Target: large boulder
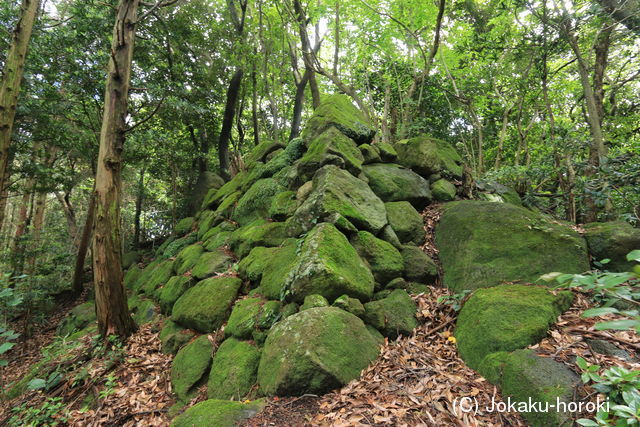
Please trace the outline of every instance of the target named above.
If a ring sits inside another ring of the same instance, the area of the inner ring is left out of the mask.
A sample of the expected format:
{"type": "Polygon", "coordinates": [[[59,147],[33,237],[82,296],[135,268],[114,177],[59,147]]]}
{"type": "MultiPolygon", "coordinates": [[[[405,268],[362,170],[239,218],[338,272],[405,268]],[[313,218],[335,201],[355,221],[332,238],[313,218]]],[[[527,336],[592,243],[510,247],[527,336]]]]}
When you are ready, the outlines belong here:
{"type": "Polygon", "coordinates": [[[170,278],[159,292],[158,297],[159,302],[162,313],[170,315],[174,304],[194,283],[191,277],[187,275],[183,275],[179,276],[174,276],[170,278]]]}
{"type": "Polygon", "coordinates": [[[610,259],[610,262],[603,267],[610,271],[619,272],[626,272],[631,271],[635,263],[626,259],[626,255],[633,250],[640,249],[640,229],[632,227],[629,223],[621,221],[601,223],[585,224],[585,235],[590,253],[596,262],[605,259],[610,259]]]}
{"type": "Polygon", "coordinates": [[[321,223],[309,232],[301,245],[297,259],[291,270],[287,275],[283,287],[283,296],[301,303],[307,295],[319,294],[331,301],[344,294],[360,299],[367,300],[372,296],[374,288],[374,279],[371,272],[360,258],[345,236],[334,225],[327,223],[321,223]]]}
{"type": "Polygon", "coordinates": [[[368,324],[374,327],[385,336],[394,339],[399,335],[408,336],[411,332],[418,324],[416,317],[417,306],[405,290],[399,289],[395,289],[385,298],[364,304],[365,311],[363,319],[368,324]]]}
{"type": "Polygon", "coordinates": [[[189,204],[191,212],[195,213],[201,206],[206,194],[210,191],[216,191],[225,184],[224,180],[218,175],[210,171],[206,171],[199,174],[190,196],[189,204]]]}
{"type": "Polygon", "coordinates": [[[270,248],[262,247],[255,247],[238,265],[238,270],[241,277],[256,286],[255,292],[269,299],[282,299],[284,296],[284,285],[288,275],[292,270],[297,261],[297,244],[292,240],[279,247],[270,248]]]}
{"type": "Polygon", "coordinates": [[[346,95],[336,94],[327,97],[323,99],[319,107],[315,110],[313,115],[308,121],[302,133],[302,138],[307,141],[311,141],[315,136],[319,135],[327,129],[333,126],[345,135],[353,140],[358,144],[370,143],[375,133],[369,122],[365,117],[364,114],[357,109],[346,95]]]}
{"type": "Polygon", "coordinates": [[[240,341],[233,338],[228,338],[219,347],[214,356],[208,382],[208,397],[215,399],[225,399],[242,400],[249,394],[257,379],[257,371],[260,358],[260,349],[254,344],[244,341],[240,341]]]}
{"type": "Polygon", "coordinates": [[[550,410],[546,411],[536,410],[520,412],[530,425],[536,427],[573,425],[572,415],[569,411],[563,410],[570,403],[575,401],[576,388],[581,382],[579,377],[564,364],[547,357],[542,357],[529,350],[522,349],[510,353],[504,352],[495,353],[487,357],[480,371],[491,383],[500,385],[502,397],[509,397],[518,408],[520,402],[525,403],[525,408],[531,402],[539,402],[543,409],[548,403],[550,410]]]}
{"type": "Polygon", "coordinates": [[[210,252],[205,252],[199,257],[192,270],[192,277],[200,280],[211,276],[217,273],[224,273],[233,262],[233,258],[222,249],[217,249],[210,252]]]}
{"type": "Polygon", "coordinates": [[[373,192],[385,202],[407,201],[417,208],[421,209],[428,205],[432,200],[432,196],[428,181],[411,170],[394,164],[377,163],[364,166],[363,170],[369,181],[369,185],[373,192]]]}
{"type": "Polygon", "coordinates": [[[409,243],[419,245],[423,243],[425,238],[425,234],[423,218],[409,202],[403,201],[393,202],[385,203],[389,224],[395,233],[401,243],[409,243]]]}
{"type": "Polygon", "coordinates": [[[409,245],[404,245],[401,249],[401,254],[404,261],[404,277],[411,281],[429,284],[434,284],[438,277],[438,268],[436,264],[420,247],[409,245]]]}
{"type": "Polygon", "coordinates": [[[285,190],[274,178],[266,178],[257,181],[240,197],[234,210],[231,218],[236,221],[241,225],[246,225],[258,219],[263,219],[268,217],[273,197],[285,190]]]}
{"type": "Polygon", "coordinates": [[[199,403],[189,408],[172,422],[171,427],[185,427],[204,426],[227,427],[234,427],[243,421],[256,415],[264,408],[265,402],[261,400],[243,403],[226,400],[211,399],[199,403]]]}
{"type": "Polygon", "coordinates": [[[447,204],[436,228],[436,243],[440,251],[440,258],[444,272],[444,284],[455,291],[493,286],[505,281],[521,280],[531,282],[538,280],[541,275],[551,272],[578,273],[588,270],[589,266],[585,240],[580,235],[569,227],[550,220],[545,216],[511,204],[473,201],[461,201],[447,204]]]}
{"type": "Polygon", "coordinates": [[[251,297],[236,301],[224,331],[227,337],[234,337],[240,339],[249,339],[259,337],[261,330],[268,330],[278,318],[281,310],[282,303],[279,301],[268,301],[261,298],[251,297]]]}
{"type": "Polygon", "coordinates": [[[143,280],[139,280],[137,284],[137,291],[146,293],[148,295],[154,295],[159,287],[163,286],[169,279],[172,275],[174,262],[170,260],[166,260],[154,266],[152,270],[143,280]]]}
{"type": "Polygon", "coordinates": [[[309,309],[293,315],[274,325],[265,343],[258,370],[258,380],[262,394],[268,395],[298,395],[306,393],[320,394],[341,386],[358,377],[363,369],[376,358],[379,352],[378,342],[359,318],[350,313],[334,307],[322,307],[309,309]]]}
{"type": "Polygon", "coordinates": [[[455,149],[447,142],[423,135],[411,139],[399,141],[395,146],[398,154],[398,162],[403,165],[412,169],[424,177],[428,177],[432,175],[438,174],[444,177],[458,178],[462,177],[462,159],[455,149]]]}
{"type": "Polygon", "coordinates": [[[366,183],[347,172],[333,165],[327,165],[320,169],[313,177],[313,189],[291,219],[290,225],[294,233],[307,231],[319,222],[336,222],[336,215],[345,219],[356,227],[376,233],[384,227],[387,223],[386,213],[384,204],[373,192],[366,183]]]}
{"type": "Polygon", "coordinates": [[[204,248],[199,244],[194,244],[188,246],[181,250],[177,256],[173,265],[174,270],[177,275],[181,275],[191,270],[196,263],[203,252],[204,248]]]}
{"type": "Polygon", "coordinates": [[[260,246],[271,247],[280,245],[287,237],[284,223],[280,222],[268,222],[261,219],[243,227],[238,229],[233,232],[228,240],[228,244],[238,257],[243,258],[250,252],[253,247],[260,246]]]}
{"type": "Polygon", "coordinates": [[[298,163],[298,174],[304,181],[312,178],[313,174],[324,165],[331,164],[347,170],[356,176],[361,172],[364,159],[360,151],[353,140],[341,133],[336,127],[332,126],[311,140],[307,151],[298,163]]]}
{"type": "Polygon", "coordinates": [[[57,335],[62,336],[66,336],[83,329],[96,321],[95,302],[93,301],[87,301],[85,303],[75,306],[65,318],[60,323],[57,329],[57,335]]]}
{"type": "Polygon", "coordinates": [[[185,327],[191,328],[203,333],[211,332],[219,328],[227,319],[232,306],[242,282],[239,278],[229,277],[220,277],[202,280],[183,294],[174,304],[171,317],[173,321],[185,327]]]}
{"type": "Polygon", "coordinates": [[[194,393],[196,388],[206,380],[206,375],[211,364],[213,347],[206,334],[201,336],[178,351],[173,361],[171,371],[171,378],[172,388],[179,401],[186,402],[194,393]]]}
{"type": "Polygon", "coordinates": [[[570,292],[564,291],[554,294],[543,287],[520,285],[500,285],[496,287],[476,290],[463,307],[458,317],[455,334],[460,355],[471,368],[478,369],[486,355],[501,351],[512,351],[536,343],[546,335],[549,327],[563,311],[569,308],[573,297],[570,292]]]}
{"type": "Polygon", "coordinates": [[[196,334],[191,330],[182,328],[177,324],[169,319],[166,319],[160,332],[159,337],[161,341],[161,351],[166,354],[176,354],[179,349],[193,339],[196,334]]]}
{"type": "Polygon", "coordinates": [[[393,279],[402,276],[404,265],[403,258],[399,251],[391,244],[383,240],[377,238],[367,231],[360,231],[353,237],[351,241],[354,247],[362,259],[368,264],[375,279],[379,284],[384,284],[393,279]]]}

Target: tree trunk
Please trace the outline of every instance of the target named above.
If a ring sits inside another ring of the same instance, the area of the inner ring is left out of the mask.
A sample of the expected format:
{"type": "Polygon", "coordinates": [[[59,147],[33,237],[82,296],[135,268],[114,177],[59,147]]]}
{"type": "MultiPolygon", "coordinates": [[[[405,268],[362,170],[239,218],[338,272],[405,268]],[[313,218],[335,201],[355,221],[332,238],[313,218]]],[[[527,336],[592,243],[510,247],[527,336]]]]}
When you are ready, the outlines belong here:
{"type": "Polygon", "coordinates": [[[35,196],[35,211],[33,219],[31,244],[31,249],[27,263],[26,274],[30,275],[34,273],[37,253],[41,247],[41,243],[40,239],[44,223],[46,204],[47,196],[47,192],[38,192],[35,196]]]}
{"type": "MultiPolygon", "coordinates": [[[[0,196],[8,190],[9,180],[10,146],[18,99],[24,68],[27,50],[40,2],[39,0],[22,0],[20,16],[13,33],[10,47],[2,71],[2,79],[0,83],[0,196]]],[[[0,227],[3,223],[6,206],[6,198],[0,198],[0,227]]]]}
{"type": "Polygon", "coordinates": [[[83,289],[84,265],[91,238],[95,214],[95,187],[90,197],[84,227],[78,243],[77,256],[74,271],[72,288],[75,295],[79,295],[83,289]]]}
{"type": "Polygon", "coordinates": [[[226,102],[221,131],[218,144],[218,151],[220,171],[221,176],[226,180],[230,179],[229,170],[230,160],[229,151],[229,147],[236,109],[237,102],[240,90],[242,79],[244,74],[242,69],[238,69],[231,78],[227,91],[226,98],[226,102]]]}
{"type": "Polygon", "coordinates": [[[104,337],[114,334],[124,338],[130,335],[136,327],[128,309],[127,298],[123,284],[121,231],[120,226],[120,211],[122,155],[125,137],[129,87],[139,0],[120,0],[117,9],[105,91],[105,102],[100,139],[100,145],[95,183],[95,211],[93,246],[93,265],[98,331],[104,337]]]}
{"type": "Polygon", "coordinates": [[[296,83],[296,90],[293,111],[293,115],[291,125],[291,130],[288,141],[290,141],[300,135],[300,130],[303,110],[305,98],[305,93],[306,87],[310,77],[311,71],[307,69],[304,73],[300,82],[296,83]]]}
{"type": "Polygon", "coordinates": [[[256,146],[260,144],[259,131],[258,111],[257,92],[257,78],[255,69],[255,65],[251,75],[252,81],[252,122],[254,137],[254,145],[256,146]]]}
{"type": "Polygon", "coordinates": [[[69,237],[76,251],[78,250],[78,247],[80,238],[77,225],[76,218],[75,210],[69,201],[70,193],[68,192],[63,195],[58,192],[54,193],[62,208],[66,220],[69,237]]]}

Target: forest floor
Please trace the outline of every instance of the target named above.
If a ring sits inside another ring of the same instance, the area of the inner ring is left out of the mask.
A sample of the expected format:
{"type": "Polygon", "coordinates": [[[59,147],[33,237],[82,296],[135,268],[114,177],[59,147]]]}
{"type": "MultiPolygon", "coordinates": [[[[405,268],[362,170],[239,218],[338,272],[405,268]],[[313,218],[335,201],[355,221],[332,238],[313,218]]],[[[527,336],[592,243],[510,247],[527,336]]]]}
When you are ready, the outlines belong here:
{"type": "MultiPolygon", "coordinates": [[[[325,396],[306,395],[298,397],[268,398],[265,410],[243,424],[250,427],[271,426],[437,425],[479,426],[526,425],[519,414],[482,411],[493,401],[501,402],[499,390],[466,365],[458,356],[454,331],[459,302],[451,297],[451,292],[437,285],[430,287],[430,292],[412,296],[418,307],[419,325],[410,336],[385,342],[378,359],[363,372],[360,378],[325,396]],[[463,413],[457,405],[462,398],[476,398],[480,410],[475,413],[463,413]]],[[[171,392],[170,372],[172,356],[162,354],[159,336],[160,324],[144,324],[123,346],[115,345],[96,353],[96,342],[89,336],[82,338],[79,346],[71,349],[58,360],[51,360],[46,363],[70,366],[75,375],[67,375],[64,381],[48,392],[30,391],[8,402],[0,402],[0,425],[5,425],[12,415],[12,408],[38,407],[53,398],[59,398],[69,410],[53,416],[62,423],[75,426],[169,426],[168,410],[175,402],[171,392]]],[[[606,340],[633,355],[640,351],[640,336],[626,331],[595,331],[596,319],[581,317],[582,312],[593,305],[585,294],[577,293],[572,308],[560,316],[545,339],[530,348],[543,357],[550,357],[566,365],[579,374],[575,361],[577,356],[603,367],[620,366],[630,369],[640,369],[637,357],[627,360],[595,353],[586,338],[606,340]]],[[[32,338],[21,343],[11,351],[10,368],[3,368],[3,384],[22,378],[41,357],[41,349],[54,342],[56,326],[73,305],[85,300],[66,301],[62,309],[35,332],[32,338]]],[[[439,215],[437,207],[424,211],[426,239],[423,250],[437,262],[438,254],[432,238],[439,215]]],[[[198,393],[188,407],[206,399],[206,385],[198,393]]],[[[597,394],[586,385],[580,394],[593,401],[597,394]]]]}

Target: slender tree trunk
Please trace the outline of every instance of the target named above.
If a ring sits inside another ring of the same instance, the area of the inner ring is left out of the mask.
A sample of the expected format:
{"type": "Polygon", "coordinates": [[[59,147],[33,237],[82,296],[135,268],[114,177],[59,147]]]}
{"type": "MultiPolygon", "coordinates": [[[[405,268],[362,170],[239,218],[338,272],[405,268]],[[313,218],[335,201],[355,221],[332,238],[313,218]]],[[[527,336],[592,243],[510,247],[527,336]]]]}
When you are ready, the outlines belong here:
{"type": "Polygon", "coordinates": [[[76,220],[76,215],[75,210],[71,204],[69,200],[70,193],[65,193],[64,196],[58,192],[53,193],[61,206],[66,220],[69,237],[77,253],[80,237],[76,220]]]}
{"type": "Polygon", "coordinates": [[[72,287],[74,295],[79,295],[83,289],[83,281],[85,261],[91,239],[95,214],[95,187],[89,199],[85,222],[82,233],[78,242],[78,246],[73,278],[73,283],[72,287]]]}
{"type": "Polygon", "coordinates": [[[137,190],[136,201],[135,205],[134,228],[134,233],[133,244],[134,248],[138,248],[140,241],[140,233],[141,229],[140,226],[140,220],[142,209],[143,202],[144,198],[144,184],[145,168],[143,167],[140,171],[137,190]]]}
{"type": "Polygon", "coordinates": [[[32,228],[31,249],[27,263],[26,274],[32,275],[35,270],[36,258],[36,251],[41,247],[41,236],[44,222],[47,197],[47,192],[38,192],[35,196],[35,209],[32,228]]]}
{"type": "Polygon", "coordinates": [[[227,91],[225,108],[224,112],[221,132],[219,137],[218,148],[218,152],[220,169],[220,173],[223,178],[227,180],[230,178],[229,171],[230,162],[229,147],[236,109],[237,102],[240,91],[241,84],[244,73],[242,69],[238,69],[233,75],[229,84],[227,91]]]}
{"type": "Polygon", "coordinates": [[[300,135],[300,130],[302,118],[302,114],[304,105],[305,97],[305,93],[306,87],[310,77],[311,71],[307,69],[304,73],[300,82],[296,83],[296,90],[294,102],[292,122],[291,123],[291,130],[288,141],[290,141],[300,135]]]}
{"type": "Polygon", "coordinates": [[[309,87],[311,92],[312,98],[312,106],[314,110],[318,108],[320,104],[321,100],[320,92],[317,81],[315,72],[311,71],[309,82],[309,87]]]}
{"type": "Polygon", "coordinates": [[[93,267],[98,327],[99,333],[105,337],[114,334],[124,338],[130,335],[137,328],[128,309],[127,298],[123,284],[122,254],[120,214],[122,154],[124,147],[129,88],[139,0],[120,0],[117,9],[105,91],[105,100],[95,183],[95,211],[93,246],[93,267]]]}
{"type": "Polygon", "coordinates": [[[254,63],[254,68],[251,75],[252,81],[252,122],[254,137],[254,145],[256,146],[260,144],[259,131],[258,110],[257,93],[258,95],[257,84],[257,75],[254,63]]]}
{"type": "MultiPolygon", "coordinates": [[[[23,0],[20,9],[20,16],[12,35],[10,48],[4,64],[0,86],[0,196],[8,190],[9,180],[10,147],[17,105],[23,74],[28,45],[39,8],[40,0],[23,0]]],[[[6,207],[6,198],[0,198],[0,227],[3,223],[6,207]]]]}
{"type": "Polygon", "coordinates": [[[502,159],[504,144],[506,137],[509,115],[511,111],[511,107],[507,106],[503,112],[501,131],[500,131],[498,144],[495,162],[494,168],[496,169],[500,168],[502,159]]]}

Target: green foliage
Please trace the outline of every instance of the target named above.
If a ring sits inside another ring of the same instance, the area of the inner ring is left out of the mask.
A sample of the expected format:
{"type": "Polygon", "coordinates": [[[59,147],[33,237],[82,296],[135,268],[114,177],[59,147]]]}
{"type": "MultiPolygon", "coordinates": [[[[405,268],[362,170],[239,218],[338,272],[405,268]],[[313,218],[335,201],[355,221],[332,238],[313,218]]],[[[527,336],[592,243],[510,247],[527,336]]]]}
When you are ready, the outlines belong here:
{"type": "Polygon", "coordinates": [[[49,397],[38,407],[29,405],[28,401],[19,406],[12,409],[13,415],[8,422],[10,426],[22,426],[26,425],[41,426],[51,426],[66,425],[68,418],[68,410],[63,402],[63,398],[59,397],[49,397]]]}
{"type": "Polygon", "coordinates": [[[615,366],[604,370],[598,365],[591,365],[581,357],[577,357],[576,363],[582,372],[581,377],[583,383],[590,384],[597,392],[602,393],[609,402],[608,406],[598,411],[594,419],[578,419],[577,424],[584,426],[607,426],[611,425],[622,426],[630,426],[637,425],[640,421],[640,371],[630,371],[624,368],[615,366]]]}
{"type": "Polygon", "coordinates": [[[465,301],[469,295],[473,291],[469,290],[464,290],[461,292],[449,295],[446,295],[438,297],[437,302],[443,304],[450,305],[455,312],[460,311],[465,301]]]}

